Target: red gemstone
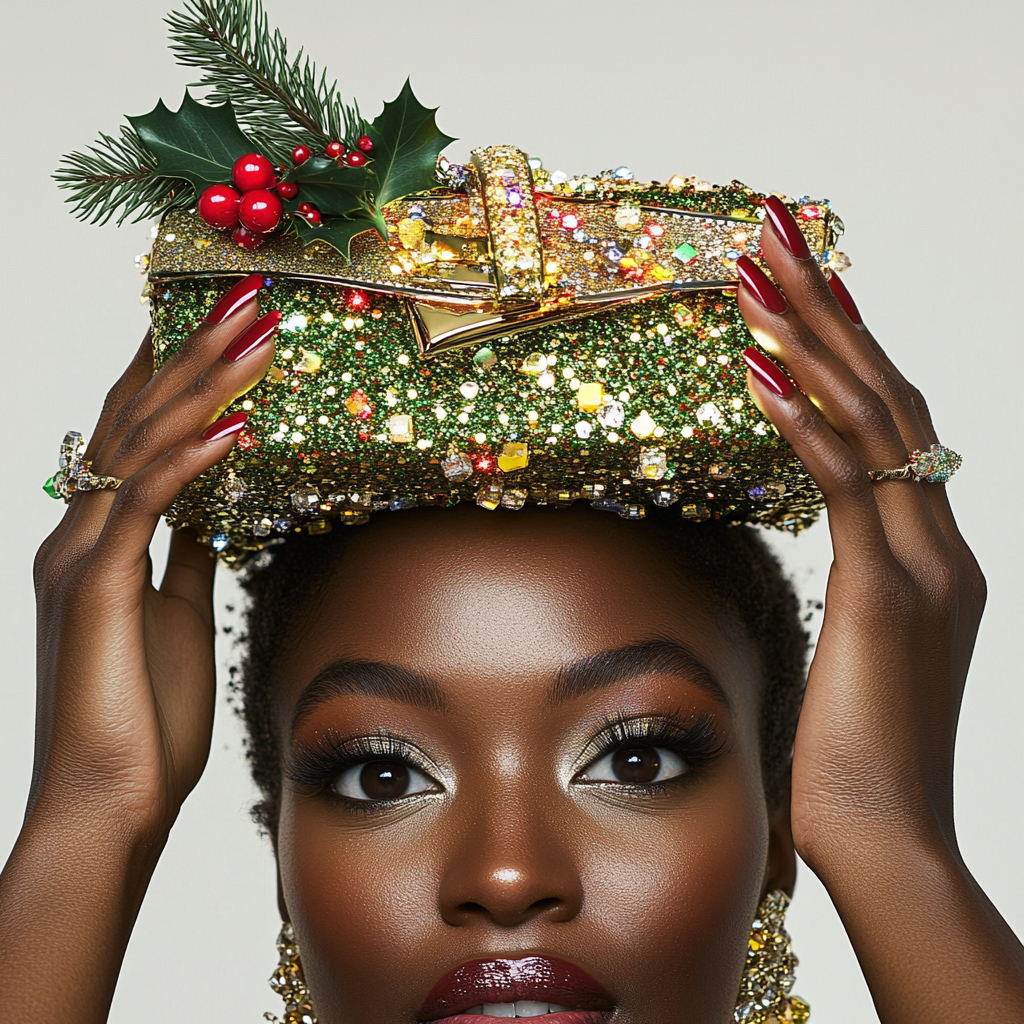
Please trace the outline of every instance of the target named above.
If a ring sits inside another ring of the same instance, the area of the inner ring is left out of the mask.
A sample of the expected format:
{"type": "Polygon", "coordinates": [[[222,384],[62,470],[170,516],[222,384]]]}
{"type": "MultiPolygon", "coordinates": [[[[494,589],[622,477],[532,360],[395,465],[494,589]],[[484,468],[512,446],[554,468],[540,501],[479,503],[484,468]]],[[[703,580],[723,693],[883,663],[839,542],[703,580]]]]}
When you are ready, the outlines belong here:
{"type": "Polygon", "coordinates": [[[314,208],[303,214],[305,220],[311,225],[315,227],[321,226],[322,218],[320,212],[314,208]]]}
{"type": "Polygon", "coordinates": [[[232,239],[239,245],[245,248],[254,248],[260,245],[265,240],[262,234],[252,232],[242,225],[238,225],[232,232],[232,239]]]}
{"type": "Polygon", "coordinates": [[[233,166],[233,178],[235,186],[244,193],[254,190],[261,190],[271,188],[275,183],[276,179],[273,164],[265,157],[256,153],[250,153],[239,158],[233,166]]]}
{"type": "Polygon", "coordinates": [[[359,149],[365,152],[370,152],[373,148],[373,141],[369,136],[364,135],[356,142],[359,149]]]}
{"type": "Polygon", "coordinates": [[[294,182],[281,182],[277,188],[278,195],[285,200],[291,200],[297,195],[298,187],[294,182]]]}
{"type": "Polygon", "coordinates": [[[351,311],[358,312],[364,310],[369,304],[369,298],[366,293],[358,290],[353,290],[348,293],[346,297],[346,305],[351,311]]]}
{"type": "Polygon", "coordinates": [[[280,199],[271,192],[261,189],[248,192],[241,198],[238,208],[238,217],[242,225],[253,232],[267,233],[273,231],[280,222],[283,211],[280,199]]]}
{"type": "Polygon", "coordinates": [[[326,155],[333,159],[344,155],[345,150],[343,143],[336,141],[330,141],[326,147],[326,155]]]}
{"type": "Polygon", "coordinates": [[[361,166],[365,164],[367,159],[363,152],[358,150],[354,150],[345,155],[345,162],[351,166],[361,166]]]}
{"type": "Polygon", "coordinates": [[[307,147],[303,145],[299,145],[294,148],[292,152],[292,160],[295,165],[300,165],[306,162],[311,156],[311,150],[307,147]]]}
{"type": "Polygon", "coordinates": [[[234,227],[238,222],[238,208],[240,197],[237,191],[226,185],[219,184],[208,187],[203,193],[199,201],[198,209],[200,217],[207,223],[212,226],[225,229],[234,227]]]}

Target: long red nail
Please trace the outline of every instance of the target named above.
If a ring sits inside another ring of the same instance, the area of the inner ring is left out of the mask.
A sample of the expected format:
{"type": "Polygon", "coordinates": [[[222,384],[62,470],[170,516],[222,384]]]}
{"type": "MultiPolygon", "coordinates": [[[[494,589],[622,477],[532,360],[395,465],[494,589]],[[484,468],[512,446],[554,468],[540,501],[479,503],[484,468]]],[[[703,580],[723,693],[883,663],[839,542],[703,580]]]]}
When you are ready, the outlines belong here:
{"type": "Polygon", "coordinates": [[[737,270],[744,285],[765,309],[776,314],[785,313],[788,308],[787,302],[781,293],[759,267],[748,257],[744,255],[739,257],[736,263],[737,270]]]}
{"type": "Polygon", "coordinates": [[[219,324],[226,320],[255,297],[264,284],[264,280],[261,274],[253,274],[237,283],[217,302],[206,317],[206,322],[210,324],[219,324]]]}
{"type": "Polygon", "coordinates": [[[275,331],[282,315],[279,311],[271,311],[249,326],[228,346],[223,355],[224,359],[229,362],[235,362],[240,360],[262,345],[275,331]]]}
{"type": "Polygon", "coordinates": [[[239,431],[244,427],[247,420],[247,414],[243,412],[235,412],[216,421],[204,431],[202,437],[207,442],[219,440],[239,431]]]}
{"type": "Polygon", "coordinates": [[[762,353],[754,347],[748,347],[743,354],[743,358],[758,380],[763,384],[774,394],[781,398],[789,398],[795,391],[795,386],[783,371],[762,353]]]}
{"type": "Polygon", "coordinates": [[[812,257],[804,236],[792,215],[781,200],[775,196],[769,196],[765,202],[766,212],[772,224],[786,248],[795,259],[806,260],[812,257]]]}
{"type": "Polygon", "coordinates": [[[863,325],[863,320],[851,295],[838,275],[834,273],[828,279],[829,287],[851,321],[858,326],[863,325]]]}

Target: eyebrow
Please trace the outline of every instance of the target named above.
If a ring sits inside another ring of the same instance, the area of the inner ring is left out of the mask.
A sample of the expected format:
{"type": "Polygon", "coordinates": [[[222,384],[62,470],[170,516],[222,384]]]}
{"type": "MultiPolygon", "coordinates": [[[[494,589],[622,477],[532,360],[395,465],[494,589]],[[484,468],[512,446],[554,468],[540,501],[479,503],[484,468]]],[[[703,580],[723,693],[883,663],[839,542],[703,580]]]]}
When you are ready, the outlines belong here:
{"type": "MultiPolygon", "coordinates": [[[[548,704],[559,705],[610,686],[624,679],[659,673],[683,676],[727,709],[732,709],[728,697],[714,673],[689,649],[674,641],[655,639],[588,656],[561,667],[548,690],[548,704]]],[[[336,697],[346,695],[367,695],[443,713],[450,709],[449,698],[437,680],[391,663],[352,660],[334,662],[322,669],[304,689],[295,707],[292,718],[292,734],[314,710],[336,697]]]]}
{"type": "Polygon", "coordinates": [[[382,662],[352,661],[337,661],[323,668],[304,689],[295,707],[292,718],[292,733],[318,707],[336,697],[343,695],[366,695],[385,699],[443,713],[448,710],[448,700],[440,684],[429,676],[420,675],[400,666],[382,662]]]}
{"type": "Polygon", "coordinates": [[[624,679],[659,673],[683,676],[712,697],[726,709],[731,710],[729,698],[715,674],[690,650],[677,642],[663,639],[654,639],[585,657],[563,667],[550,687],[548,696],[549,704],[556,705],[573,700],[614,684],[624,679]]]}

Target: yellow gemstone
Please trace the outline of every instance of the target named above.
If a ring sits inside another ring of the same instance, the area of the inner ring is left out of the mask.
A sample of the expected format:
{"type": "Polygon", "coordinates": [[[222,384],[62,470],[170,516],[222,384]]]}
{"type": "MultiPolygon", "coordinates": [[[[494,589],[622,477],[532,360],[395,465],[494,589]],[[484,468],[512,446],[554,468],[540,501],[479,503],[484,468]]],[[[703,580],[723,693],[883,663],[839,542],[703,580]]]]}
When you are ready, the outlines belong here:
{"type": "Polygon", "coordinates": [[[501,502],[503,491],[503,486],[500,481],[490,480],[482,484],[478,491],[477,498],[477,504],[482,507],[489,510],[495,510],[501,502]]]}
{"type": "Polygon", "coordinates": [[[526,443],[511,442],[504,444],[501,455],[498,456],[498,467],[504,472],[509,472],[526,467],[528,463],[528,447],[526,443]]]}
{"type": "Polygon", "coordinates": [[[399,222],[398,229],[399,238],[402,244],[406,249],[413,250],[419,249],[424,243],[426,229],[424,221],[407,218],[399,222]]]}
{"type": "Polygon", "coordinates": [[[300,349],[301,357],[294,367],[296,372],[313,374],[317,372],[321,368],[322,362],[322,357],[316,352],[300,349]]]}
{"type": "Polygon", "coordinates": [[[672,272],[659,264],[657,264],[652,268],[651,273],[656,281],[663,282],[673,280],[674,276],[672,272]]]}
{"type": "Polygon", "coordinates": [[[412,416],[405,414],[398,414],[388,417],[387,424],[390,442],[404,443],[413,441],[413,423],[412,416]]]}
{"type": "Polygon", "coordinates": [[[520,367],[520,371],[527,374],[537,375],[543,373],[547,368],[547,358],[541,353],[537,352],[533,352],[526,357],[520,367]]]}
{"type": "Polygon", "coordinates": [[[601,406],[604,400],[603,384],[599,382],[587,382],[581,384],[577,392],[577,405],[580,410],[586,412],[594,412],[601,406]]]}
{"type": "Polygon", "coordinates": [[[657,425],[645,409],[630,423],[630,431],[637,437],[641,439],[649,437],[654,431],[657,425]]]}
{"type": "Polygon", "coordinates": [[[668,182],[667,185],[671,192],[680,192],[685,186],[687,180],[678,175],[674,175],[668,182]]]}

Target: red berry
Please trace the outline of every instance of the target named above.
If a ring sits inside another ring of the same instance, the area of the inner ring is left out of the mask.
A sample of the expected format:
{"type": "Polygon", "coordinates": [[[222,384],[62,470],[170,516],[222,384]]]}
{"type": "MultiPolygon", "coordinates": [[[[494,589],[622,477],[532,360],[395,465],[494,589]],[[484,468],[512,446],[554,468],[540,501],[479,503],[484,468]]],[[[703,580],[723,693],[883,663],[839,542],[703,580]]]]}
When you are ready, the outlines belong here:
{"type": "Polygon", "coordinates": [[[280,222],[283,210],[280,199],[271,192],[261,189],[248,192],[241,198],[238,208],[238,218],[242,225],[253,232],[267,233],[273,231],[280,222]]]}
{"type": "Polygon", "coordinates": [[[312,226],[317,227],[321,225],[322,219],[320,212],[314,208],[303,213],[304,219],[312,226]]]}
{"type": "Polygon", "coordinates": [[[251,153],[240,157],[233,166],[233,179],[236,187],[244,193],[255,190],[267,189],[273,186],[276,180],[273,166],[267,158],[257,153],[251,153]]]}
{"type": "Polygon", "coordinates": [[[354,150],[345,155],[346,163],[352,166],[361,166],[365,164],[367,159],[363,152],[358,150],[354,150]]]}
{"type": "Polygon", "coordinates": [[[298,205],[298,211],[303,214],[311,212],[314,208],[309,202],[303,202],[298,205]]]}
{"type": "Polygon", "coordinates": [[[373,141],[369,136],[364,135],[356,142],[359,149],[365,152],[370,152],[373,148],[373,141]]]}
{"type": "Polygon", "coordinates": [[[235,190],[228,186],[219,184],[210,186],[203,192],[198,205],[199,215],[204,221],[212,226],[225,229],[234,227],[238,222],[238,207],[240,196],[235,190]]]}
{"type": "Polygon", "coordinates": [[[279,196],[286,200],[291,200],[297,195],[298,187],[294,182],[281,182],[278,186],[277,191],[279,196]]]}
{"type": "Polygon", "coordinates": [[[344,155],[344,146],[341,142],[335,141],[330,141],[326,147],[326,155],[333,159],[344,155]]]}
{"type": "Polygon", "coordinates": [[[264,235],[250,231],[245,227],[239,224],[232,233],[232,239],[239,245],[245,248],[251,249],[256,247],[264,242],[264,235]]]}
{"type": "Polygon", "coordinates": [[[294,148],[292,152],[292,160],[295,165],[300,165],[306,162],[311,157],[311,150],[307,147],[303,145],[299,145],[294,148]]]}

